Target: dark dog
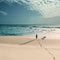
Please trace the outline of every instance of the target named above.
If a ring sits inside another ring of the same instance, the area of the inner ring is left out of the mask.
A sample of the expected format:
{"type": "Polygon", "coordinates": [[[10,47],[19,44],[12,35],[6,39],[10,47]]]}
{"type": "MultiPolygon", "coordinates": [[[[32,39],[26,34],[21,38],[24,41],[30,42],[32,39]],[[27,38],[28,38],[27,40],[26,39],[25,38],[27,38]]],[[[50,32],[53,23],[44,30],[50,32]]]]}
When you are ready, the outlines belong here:
{"type": "Polygon", "coordinates": [[[44,36],[40,39],[44,40],[46,37],[47,36],[44,36]]]}

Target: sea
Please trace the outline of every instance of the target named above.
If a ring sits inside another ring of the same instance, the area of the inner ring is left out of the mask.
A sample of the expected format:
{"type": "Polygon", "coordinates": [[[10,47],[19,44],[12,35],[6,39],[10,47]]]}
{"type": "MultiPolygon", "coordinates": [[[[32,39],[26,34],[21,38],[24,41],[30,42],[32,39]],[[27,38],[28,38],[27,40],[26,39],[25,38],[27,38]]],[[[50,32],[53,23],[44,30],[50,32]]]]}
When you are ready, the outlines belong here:
{"type": "Polygon", "coordinates": [[[60,25],[48,24],[0,24],[0,36],[17,36],[30,35],[39,34],[43,35],[48,33],[52,31],[55,31],[55,29],[60,29],[60,25]]]}

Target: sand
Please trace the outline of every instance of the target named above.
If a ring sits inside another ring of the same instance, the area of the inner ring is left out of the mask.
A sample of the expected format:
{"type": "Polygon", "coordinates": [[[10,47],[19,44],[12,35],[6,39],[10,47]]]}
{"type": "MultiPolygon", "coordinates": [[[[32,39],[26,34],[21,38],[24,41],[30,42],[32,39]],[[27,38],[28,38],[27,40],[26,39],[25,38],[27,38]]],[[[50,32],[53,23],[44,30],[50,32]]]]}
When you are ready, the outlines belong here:
{"type": "Polygon", "coordinates": [[[48,37],[48,34],[44,40],[43,39],[42,41],[40,36],[37,41],[34,36],[0,36],[0,60],[60,60],[60,36],[58,39],[58,35],[55,35],[55,36],[53,35],[54,36],[50,35],[48,37]],[[56,39],[52,38],[55,37],[56,36],[56,37],[56,39]]]}

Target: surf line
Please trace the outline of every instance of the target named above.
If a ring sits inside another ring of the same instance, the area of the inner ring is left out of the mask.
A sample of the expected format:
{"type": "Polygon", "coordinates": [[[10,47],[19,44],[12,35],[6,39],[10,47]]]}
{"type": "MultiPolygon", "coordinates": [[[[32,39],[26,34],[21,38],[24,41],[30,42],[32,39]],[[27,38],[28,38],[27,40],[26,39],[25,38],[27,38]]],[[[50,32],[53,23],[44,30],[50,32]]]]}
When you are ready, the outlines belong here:
{"type": "Polygon", "coordinates": [[[37,40],[38,42],[40,47],[45,49],[49,54],[50,55],[52,56],[53,60],[57,60],[56,59],[53,53],[46,48],[42,46],[42,45],[38,39],[37,40]]]}

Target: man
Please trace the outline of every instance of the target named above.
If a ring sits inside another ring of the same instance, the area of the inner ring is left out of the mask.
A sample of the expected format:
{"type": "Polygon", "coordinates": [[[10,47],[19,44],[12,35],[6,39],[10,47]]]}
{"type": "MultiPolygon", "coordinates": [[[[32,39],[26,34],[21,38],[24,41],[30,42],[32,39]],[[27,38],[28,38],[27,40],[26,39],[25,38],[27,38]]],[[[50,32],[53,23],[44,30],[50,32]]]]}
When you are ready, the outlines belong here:
{"type": "Polygon", "coordinates": [[[36,38],[37,40],[38,36],[36,33],[36,38]]]}

